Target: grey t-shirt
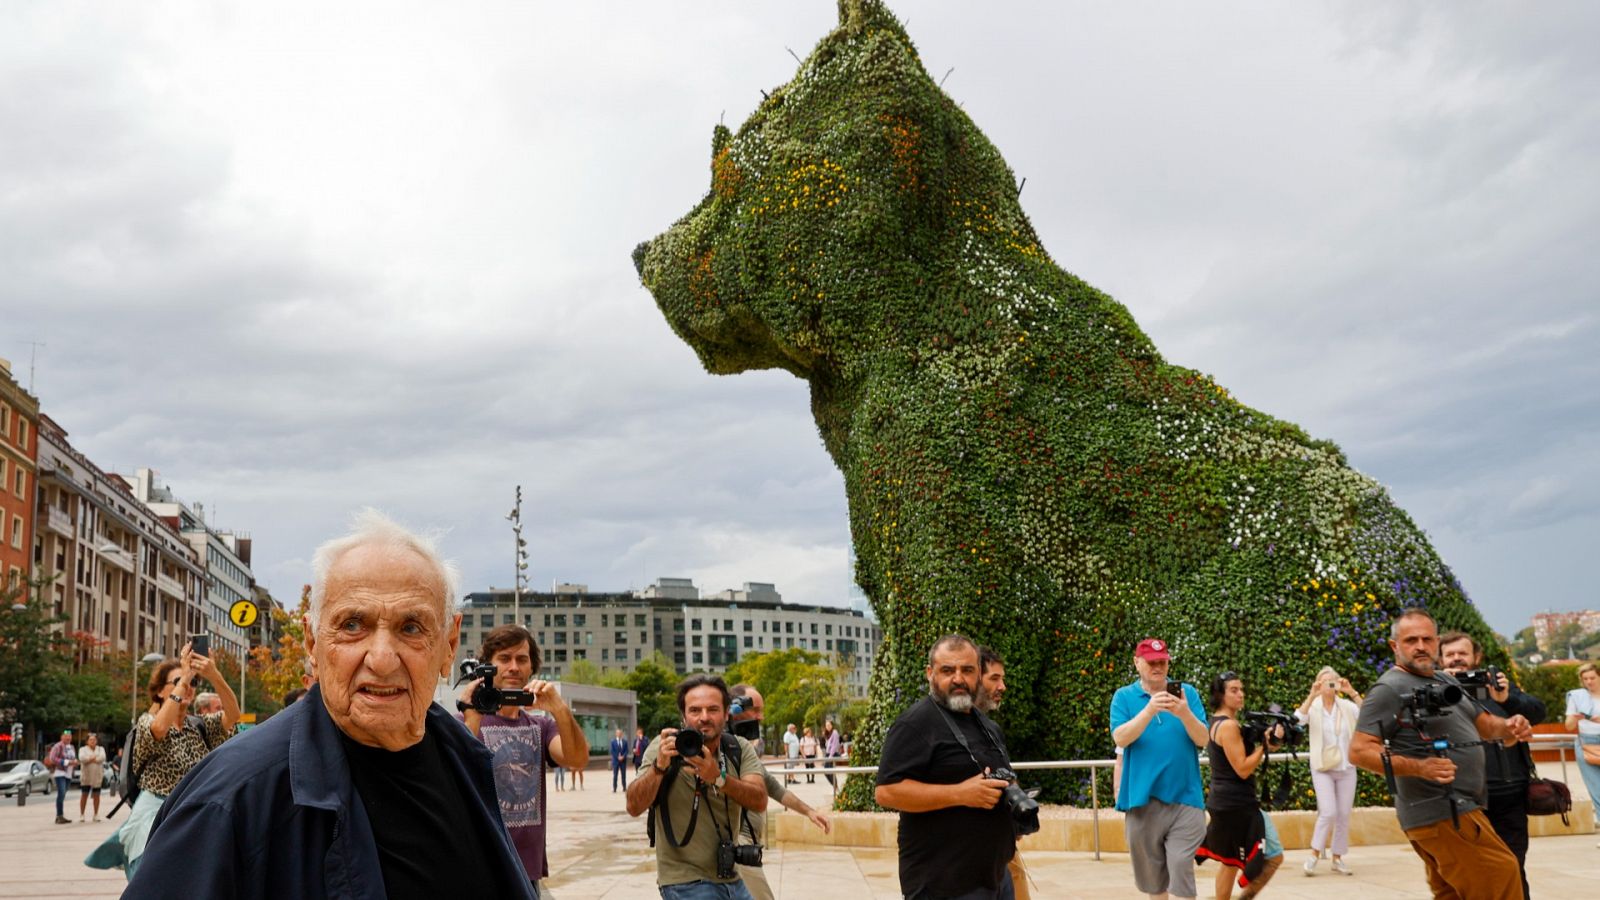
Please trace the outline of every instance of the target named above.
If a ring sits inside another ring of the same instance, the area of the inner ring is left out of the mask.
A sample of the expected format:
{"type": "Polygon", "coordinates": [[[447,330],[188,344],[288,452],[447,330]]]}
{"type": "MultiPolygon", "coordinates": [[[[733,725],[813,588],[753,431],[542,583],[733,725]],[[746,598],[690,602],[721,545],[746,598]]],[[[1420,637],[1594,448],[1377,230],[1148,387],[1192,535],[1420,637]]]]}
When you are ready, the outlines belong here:
{"type": "MultiPolygon", "coordinates": [[[[1362,704],[1356,730],[1388,740],[1391,753],[1395,757],[1420,758],[1436,755],[1431,740],[1443,738],[1455,745],[1480,741],[1475,722],[1482,709],[1468,693],[1445,715],[1425,718],[1421,723],[1429,740],[1425,741],[1414,724],[1406,703],[1416,689],[1430,685],[1456,685],[1454,678],[1439,672],[1432,678],[1422,678],[1396,665],[1381,676],[1362,704]]],[[[1447,786],[1422,778],[1396,776],[1396,809],[1401,829],[1408,830],[1450,819],[1452,797],[1460,814],[1486,806],[1483,746],[1448,748],[1447,755],[1457,766],[1455,782],[1447,786]]]]}

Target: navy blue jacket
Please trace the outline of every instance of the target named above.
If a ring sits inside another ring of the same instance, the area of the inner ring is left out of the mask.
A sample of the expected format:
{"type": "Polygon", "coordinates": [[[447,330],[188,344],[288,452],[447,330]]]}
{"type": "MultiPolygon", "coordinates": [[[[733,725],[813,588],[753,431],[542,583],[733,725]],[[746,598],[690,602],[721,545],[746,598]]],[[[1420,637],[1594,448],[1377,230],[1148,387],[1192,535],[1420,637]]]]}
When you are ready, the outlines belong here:
{"type": "MultiPolygon", "coordinates": [[[[347,898],[351,900],[381,900],[386,897],[376,845],[366,812],[354,789],[339,732],[327,712],[317,686],[303,698],[258,727],[225,743],[192,768],[163,804],[124,898],[347,898]]],[[[453,782],[472,786],[472,812],[489,820],[480,832],[497,834],[498,844],[490,849],[503,869],[495,875],[510,897],[532,898],[530,883],[503,824],[496,796],[489,750],[443,709],[434,704],[427,712],[426,728],[435,734],[453,782]]]]}

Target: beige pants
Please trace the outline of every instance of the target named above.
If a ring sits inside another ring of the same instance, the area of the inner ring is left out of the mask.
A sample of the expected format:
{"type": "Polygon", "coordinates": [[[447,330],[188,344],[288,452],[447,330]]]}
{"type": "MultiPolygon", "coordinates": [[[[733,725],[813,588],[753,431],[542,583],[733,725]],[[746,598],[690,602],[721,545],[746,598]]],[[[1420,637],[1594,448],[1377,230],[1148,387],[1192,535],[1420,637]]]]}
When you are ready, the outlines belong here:
{"type": "Polygon", "coordinates": [[[1026,871],[1020,857],[1020,850],[1013,855],[1007,865],[1013,884],[1015,900],[1030,900],[1030,896],[1026,871]]]}
{"type": "Polygon", "coordinates": [[[747,889],[755,900],[775,900],[775,897],[765,877],[764,870],[760,867],[750,867],[738,865],[736,870],[747,889]]]}

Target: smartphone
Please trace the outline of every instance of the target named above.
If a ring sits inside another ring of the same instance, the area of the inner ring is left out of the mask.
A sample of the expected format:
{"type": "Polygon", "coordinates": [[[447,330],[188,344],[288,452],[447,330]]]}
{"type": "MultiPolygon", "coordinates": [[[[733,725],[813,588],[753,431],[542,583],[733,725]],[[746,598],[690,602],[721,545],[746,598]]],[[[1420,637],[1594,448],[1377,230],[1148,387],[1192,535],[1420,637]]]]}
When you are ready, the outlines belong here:
{"type": "Polygon", "coordinates": [[[1166,683],[1166,692],[1181,699],[1185,696],[1182,687],[1182,683],[1178,681],[1169,679],[1166,683]]]}
{"type": "Polygon", "coordinates": [[[190,635],[190,640],[192,652],[199,655],[209,657],[209,643],[210,635],[208,633],[190,635]]]}

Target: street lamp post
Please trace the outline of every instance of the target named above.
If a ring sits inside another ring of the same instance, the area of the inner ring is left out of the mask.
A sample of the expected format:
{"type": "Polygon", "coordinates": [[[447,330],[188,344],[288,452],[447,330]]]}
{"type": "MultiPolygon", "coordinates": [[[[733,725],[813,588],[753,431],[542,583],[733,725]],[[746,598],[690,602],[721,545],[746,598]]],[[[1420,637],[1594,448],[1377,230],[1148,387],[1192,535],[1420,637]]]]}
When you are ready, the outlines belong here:
{"type": "Polygon", "coordinates": [[[166,658],[161,654],[152,652],[141,658],[135,656],[132,665],[131,696],[131,722],[136,725],[138,716],[138,694],[137,677],[139,665],[159,663],[166,658]]]}
{"type": "Polygon", "coordinates": [[[520,624],[520,596],[527,582],[528,554],[526,550],[527,542],[522,536],[521,508],[522,502],[522,490],[520,484],[516,488],[514,509],[506,516],[507,520],[512,522],[512,529],[515,537],[516,553],[515,578],[513,596],[513,621],[520,624]]]}

